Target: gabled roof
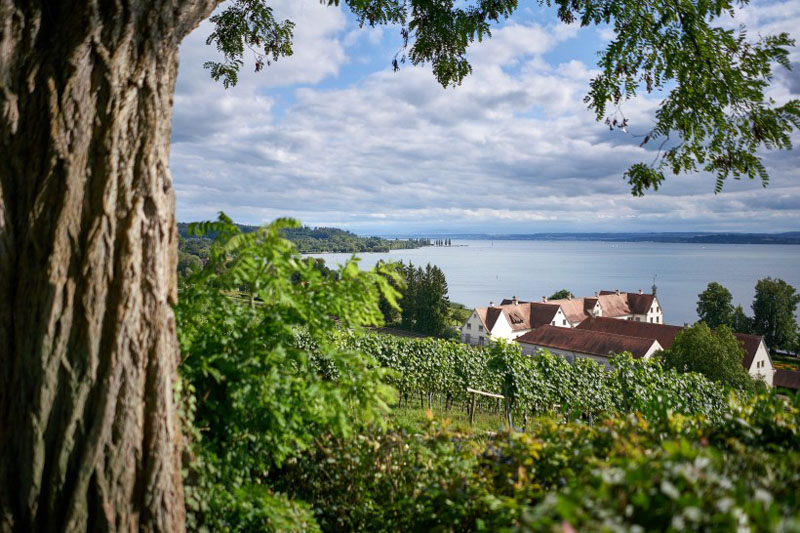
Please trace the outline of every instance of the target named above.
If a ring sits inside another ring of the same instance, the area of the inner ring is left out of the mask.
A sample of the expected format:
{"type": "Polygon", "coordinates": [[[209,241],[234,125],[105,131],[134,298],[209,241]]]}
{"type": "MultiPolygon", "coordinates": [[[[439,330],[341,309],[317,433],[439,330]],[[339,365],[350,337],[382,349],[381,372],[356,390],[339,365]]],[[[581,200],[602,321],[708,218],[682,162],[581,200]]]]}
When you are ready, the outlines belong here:
{"type": "Polygon", "coordinates": [[[598,297],[602,310],[603,316],[610,317],[618,317],[627,316],[633,314],[628,301],[628,293],[612,293],[608,294],[607,291],[602,291],[598,297]]]}
{"type": "Polygon", "coordinates": [[[774,374],[773,381],[773,387],[780,387],[790,389],[795,391],[800,390],[800,371],[787,370],[783,369],[777,369],[774,374]]]}
{"type": "Polygon", "coordinates": [[[655,295],[651,294],[626,293],[627,295],[628,308],[635,314],[647,314],[650,310],[653,304],[656,299],[655,295]]]}
{"type": "Polygon", "coordinates": [[[475,310],[489,332],[493,330],[500,316],[504,315],[512,330],[517,331],[535,328],[552,322],[560,307],[541,303],[521,302],[515,305],[509,300],[507,304],[505,299],[500,306],[494,306],[482,308],[476,308],[475,310]]]}
{"type": "Polygon", "coordinates": [[[594,331],[556,327],[547,325],[533,330],[517,338],[517,342],[549,348],[564,350],[580,353],[607,357],[611,354],[629,352],[636,358],[643,358],[656,344],[656,348],[661,348],[656,340],[649,338],[641,338],[594,331]]]}
{"type": "Polygon", "coordinates": [[[597,331],[615,334],[655,339],[665,349],[669,348],[672,344],[674,338],[683,328],[679,326],[641,322],[604,317],[592,317],[579,324],[577,328],[585,330],[597,331]]]}
{"type": "Polygon", "coordinates": [[[743,363],[745,367],[749,371],[758,349],[763,340],[762,336],[751,335],[738,333],[734,333],[734,334],[740,342],[745,351],[745,357],[743,363]]]}
{"type": "MultiPolygon", "coordinates": [[[[583,322],[577,326],[578,329],[610,333],[620,335],[649,338],[657,340],[664,349],[670,348],[676,335],[685,328],[679,326],[624,320],[602,317],[593,317],[583,322]]],[[[742,365],[749,371],[763,337],[738,333],[733,333],[742,344],[745,354],[742,365]]]]}
{"type": "Polygon", "coordinates": [[[543,303],[547,305],[556,306],[560,306],[563,312],[571,323],[575,324],[579,323],[587,317],[587,313],[584,307],[584,298],[573,298],[569,299],[549,300],[543,303]]]}

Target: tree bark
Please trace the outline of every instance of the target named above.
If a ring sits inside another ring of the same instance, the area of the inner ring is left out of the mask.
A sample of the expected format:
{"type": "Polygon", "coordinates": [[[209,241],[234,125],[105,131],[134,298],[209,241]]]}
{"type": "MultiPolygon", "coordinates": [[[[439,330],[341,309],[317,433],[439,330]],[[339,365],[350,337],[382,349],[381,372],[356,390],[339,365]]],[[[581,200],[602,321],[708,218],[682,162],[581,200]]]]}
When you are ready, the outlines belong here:
{"type": "Polygon", "coordinates": [[[175,324],[171,307],[176,298],[176,232],[173,191],[168,166],[171,112],[180,40],[211,12],[217,0],[140,0],[94,1],[0,0],[0,531],[73,531],[84,530],[137,531],[182,531],[185,524],[180,466],[181,436],[173,395],[178,359],[175,324]]]}

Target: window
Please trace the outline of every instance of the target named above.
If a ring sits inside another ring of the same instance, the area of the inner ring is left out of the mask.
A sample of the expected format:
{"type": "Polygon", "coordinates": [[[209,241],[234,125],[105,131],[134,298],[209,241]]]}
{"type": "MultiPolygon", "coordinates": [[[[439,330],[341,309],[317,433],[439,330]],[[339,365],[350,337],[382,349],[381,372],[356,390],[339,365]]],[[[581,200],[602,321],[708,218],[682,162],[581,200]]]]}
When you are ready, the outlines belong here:
{"type": "Polygon", "coordinates": [[[649,319],[649,322],[653,323],[651,322],[653,322],[653,318],[651,316],[649,319]]]}
{"type": "Polygon", "coordinates": [[[470,342],[471,344],[471,335],[469,334],[465,334],[464,338],[464,342],[469,344],[470,342]]]}
{"type": "Polygon", "coordinates": [[[554,326],[556,325],[554,320],[553,322],[552,320],[551,325],[554,326]]]}
{"type": "Polygon", "coordinates": [[[479,345],[483,346],[485,344],[485,340],[483,336],[480,336],[479,339],[479,345]]]}
{"type": "Polygon", "coordinates": [[[470,330],[471,328],[471,323],[468,322],[466,325],[467,329],[470,330]]]}
{"type": "Polygon", "coordinates": [[[566,325],[566,323],[567,323],[565,319],[563,320],[562,321],[562,325],[566,325]]]}
{"type": "Polygon", "coordinates": [[[478,328],[479,331],[483,331],[484,329],[482,325],[479,325],[478,328]]]}
{"type": "Polygon", "coordinates": [[[635,321],[636,320],[637,321],[641,321],[640,317],[636,317],[635,321]]]}

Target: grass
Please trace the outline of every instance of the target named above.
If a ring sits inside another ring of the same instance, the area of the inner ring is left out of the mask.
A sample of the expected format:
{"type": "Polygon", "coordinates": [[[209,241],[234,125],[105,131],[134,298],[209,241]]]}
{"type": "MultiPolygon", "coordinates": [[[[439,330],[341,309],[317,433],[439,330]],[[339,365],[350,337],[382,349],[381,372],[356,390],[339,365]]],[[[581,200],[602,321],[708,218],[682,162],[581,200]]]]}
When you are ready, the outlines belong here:
{"type": "Polygon", "coordinates": [[[505,429],[505,421],[502,413],[476,412],[474,426],[470,426],[468,413],[464,409],[454,408],[447,412],[442,408],[435,406],[432,411],[418,407],[394,407],[389,415],[393,422],[403,427],[413,430],[417,429],[421,430],[426,427],[431,419],[459,433],[476,434],[501,431],[505,429]]]}

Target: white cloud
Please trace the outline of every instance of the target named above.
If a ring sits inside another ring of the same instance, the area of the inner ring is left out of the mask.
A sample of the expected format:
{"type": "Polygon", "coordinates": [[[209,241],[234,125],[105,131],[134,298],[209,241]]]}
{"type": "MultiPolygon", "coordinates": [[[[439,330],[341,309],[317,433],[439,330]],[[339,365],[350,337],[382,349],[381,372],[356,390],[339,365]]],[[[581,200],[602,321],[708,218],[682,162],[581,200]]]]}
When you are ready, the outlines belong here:
{"type": "MultiPolygon", "coordinates": [[[[343,68],[356,68],[345,52],[382,42],[383,34],[355,28],[340,9],[284,0],[278,7],[292,11],[297,23],[296,55],[266,69],[262,74],[245,73],[239,86],[226,92],[200,66],[208,53],[202,28],[182,47],[182,64],[175,104],[171,166],[176,186],[180,220],[212,217],[221,209],[242,222],[261,223],[279,216],[296,216],[310,224],[333,224],[364,231],[417,231],[460,228],[490,232],[526,232],[568,230],[781,229],[798,227],[800,190],[796,173],[798,158],[792,152],[765,157],[774,180],[766,193],[754,182],[731,182],[722,195],[712,195],[713,181],[709,176],[670,177],[663,191],[634,199],[620,176],[632,163],[652,159],[652,154],[637,146],[641,139],[604,128],[582,102],[594,70],[577,59],[554,63],[548,54],[583,43],[574,27],[513,23],[495,31],[492,39],[475,45],[469,54],[475,71],[459,88],[441,89],[427,67],[406,66],[399,72],[358,70],[357,82],[333,83],[343,68]],[[326,88],[312,85],[327,79],[326,88]]],[[[632,135],[646,131],[657,102],[642,97],[624,105],[632,135]]],[[[785,98],[792,94],[788,81],[775,87],[785,98]]]]}

